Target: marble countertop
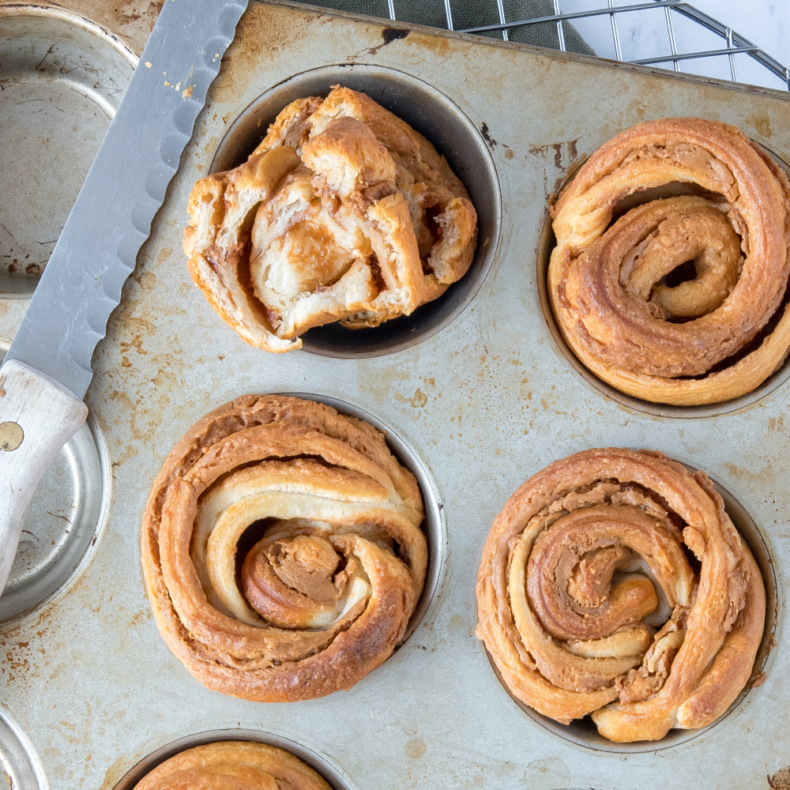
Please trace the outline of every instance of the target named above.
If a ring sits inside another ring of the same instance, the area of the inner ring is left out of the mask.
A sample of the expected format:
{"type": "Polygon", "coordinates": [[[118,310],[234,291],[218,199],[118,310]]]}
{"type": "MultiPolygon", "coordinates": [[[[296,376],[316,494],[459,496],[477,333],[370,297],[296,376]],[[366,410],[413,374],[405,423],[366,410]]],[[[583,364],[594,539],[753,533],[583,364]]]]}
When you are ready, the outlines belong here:
{"type": "MultiPolygon", "coordinates": [[[[688,0],[684,4],[700,11],[731,29],[785,66],[790,66],[790,0],[688,0]]],[[[635,11],[624,11],[616,15],[622,59],[630,61],[672,55],[672,49],[666,21],[667,8],[656,5],[635,11]]],[[[298,0],[309,4],[386,16],[388,7],[394,8],[398,19],[425,24],[443,24],[447,0],[298,0]]],[[[670,11],[673,22],[677,54],[720,50],[726,47],[726,39],[676,11],[670,11]]],[[[599,57],[617,59],[610,15],[602,15],[573,19],[570,23],[599,57]]],[[[545,0],[449,0],[450,7],[456,11],[478,3],[490,10],[490,23],[497,15],[492,9],[499,5],[510,23],[517,20],[531,6],[542,16],[553,4],[545,0]]],[[[788,83],[746,53],[733,56],[737,81],[787,91],[788,83]]],[[[729,80],[733,79],[730,59],[727,55],[679,62],[679,71],[729,80]]],[[[606,9],[608,0],[553,0],[563,14],[606,9]]],[[[647,0],[612,0],[613,7],[643,5],[647,0]]],[[[673,68],[671,60],[654,63],[661,68],[673,68]]]]}
{"type": "Polygon", "coordinates": [[[786,0],[693,0],[692,4],[699,10],[730,26],[739,33],[760,47],[770,55],[785,65],[790,65],[790,39],[790,2],[786,0]]]}
{"type": "MultiPolygon", "coordinates": [[[[785,66],[790,66],[790,0],[692,0],[690,5],[719,21],[752,42],[785,66]]],[[[664,12],[659,9],[617,15],[623,58],[629,60],[663,55],[671,51],[664,12]]],[[[722,38],[673,12],[673,16],[678,52],[705,51],[724,48],[725,44],[722,38]]],[[[614,57],[614,45],[608,16],[574,21],[575,26],[594,50],[602,57],[614,57]]],[[[775,88],[788,89],[785,83],[746,54],[735,56],[738,81],[775,88]]],[[[730,64],[727,56],[682,62],[679,68],[683,71],[730,79],[730,64]]],[[[592,3],[588,0],[561,0],[562,11],[569,12],[603,5],[602,0],[592,3]]],[[[635,0],[616,0],[615,5],[632,5],[635,0]]],[[[660,66],[671,67],[669,63],[660,66]]]]}

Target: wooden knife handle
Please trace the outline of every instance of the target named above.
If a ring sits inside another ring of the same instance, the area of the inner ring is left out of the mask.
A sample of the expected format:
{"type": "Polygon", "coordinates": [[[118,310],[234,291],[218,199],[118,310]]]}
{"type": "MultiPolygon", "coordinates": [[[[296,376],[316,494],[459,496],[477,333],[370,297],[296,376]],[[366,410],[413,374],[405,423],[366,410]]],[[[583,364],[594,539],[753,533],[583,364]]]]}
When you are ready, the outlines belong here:
{"type": "Polygon", "coordinates": [[[4,587],[14,559],[25,513],[43,473],[59,450],[74,434],[87,418],[87,407],[68,390],[38,371],[15,360],[9,360],[0,369],[0,593],[4,587]]]}

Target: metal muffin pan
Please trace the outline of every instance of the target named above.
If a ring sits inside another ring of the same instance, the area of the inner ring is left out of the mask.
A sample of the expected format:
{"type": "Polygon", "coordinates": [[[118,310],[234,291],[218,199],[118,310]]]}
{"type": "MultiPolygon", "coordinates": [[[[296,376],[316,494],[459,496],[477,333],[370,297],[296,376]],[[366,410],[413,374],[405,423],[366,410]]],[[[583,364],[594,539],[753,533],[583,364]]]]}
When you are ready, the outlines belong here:
{"type": "MultiPolygon", "coordinates": [[[[790,104],[784,94],[405,26],[395,35],[380,23],[283,4],[250,4],[137,266],[94,358],[95,378],[86,398],[106,442],[113,481],[108,524],[81,576],[49,605],[3,629],[2,699],[32,744],[52,788],[114,788],[138,762],[175,740],[214,729],[249,730],[290,740],[342,770],[354,787],[527,787],[541,790],[591,786],[601,790],[763,787],[790,762],[786,737],[790,720],[784,596],[790,575],[790,534],[783,482],[790,472],[790,427],[783,418],[789,386],[779,386],[739,412],[678,419],[638,411],[586,387],[582,377],[558,355],[540,305],[536,263],[548,198],[565,180],[569,168],[619,131],[643,119],[692,114],[733,123],[790,162],[790,104]],[[143,587],[138,545],[140,519],[151,482],[176,441],[205,412],[243,393],[308,392],[360,408],[394,432],[440,491],[446,528],[439,588],[415,632],[391,658],[348,692],[296,704],[255,704],[207,691],[173,658],[158,634],[143,587]],[[477,129],[488,147],[501,193],[501,232],[489,273],[463,313],[418,344],[378,356],[337,358],[301,351],[275,356],[247,346],[222,322],[190,281],[181,248],[187,198],[194,182],[209,172],[222,139],[245,108],[277,87],[317,69],[348,64],[382,67],[429,85],[477,129]],[[475,582],[482,547],[496,513],[519,484],[552,461],[582,449],[609,445],[653,448],[711,475],[741,504],[764,540],[764,558],[773,565],[778,612],[765,677],[721,722],[685,742],[658,743],[653,750],[605,752],[569,741],[539,724],[512,702],[475,638],[475,582]]],[[[11,338],[21,313],[0,308],[0,335],[11,338]]],[[[75,13],[87,13],[90,0],[69,0],[75,13]]]]}
{"type": "Polygon", "coordinates": [[[21,730],[7,710],[0,706],[0,780],[4,780],[9,790],[47,790],[47,781],[38,756],[25,734],[21,730]]]}

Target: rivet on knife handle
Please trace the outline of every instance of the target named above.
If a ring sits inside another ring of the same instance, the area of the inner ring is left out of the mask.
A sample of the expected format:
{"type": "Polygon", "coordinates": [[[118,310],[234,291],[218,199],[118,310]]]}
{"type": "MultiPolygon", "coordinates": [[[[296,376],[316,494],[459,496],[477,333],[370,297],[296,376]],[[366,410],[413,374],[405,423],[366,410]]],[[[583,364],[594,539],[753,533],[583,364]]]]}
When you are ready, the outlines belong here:
{"type": "Polygon", "coordinates": [[[2,368],[4,396],[0,398],[0,450],[0,476],[3,488],[2,505],[0,512],[0,589],[4,586],[11,568],[21,530],[23,518],[41,476],[55,455],[84,422],[88,414],[85,404],[55,382],[37,371],[17,361],[8,361],[2,368]]]}

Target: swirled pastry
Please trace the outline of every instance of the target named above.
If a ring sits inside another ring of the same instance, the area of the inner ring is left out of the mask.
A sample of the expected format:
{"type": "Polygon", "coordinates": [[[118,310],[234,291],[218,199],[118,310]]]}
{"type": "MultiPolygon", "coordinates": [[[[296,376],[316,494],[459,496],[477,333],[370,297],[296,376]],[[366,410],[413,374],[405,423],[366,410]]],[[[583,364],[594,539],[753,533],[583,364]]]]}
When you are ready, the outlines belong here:
{"type": "Polygon", "coordinates": [[[557,243],[551,257],[548,280],[552,306],[564,339],[582,363],[603,380],[627,394],[653,402],[682,405],[712,404],[736,398],[757,388],[782,364],[790,348],[790,312],[785,305],[790,265],[790,183],[771,158],[732,125],[692,118],[678,118],[645,122],[619,134],[596,151],[562,192],[551,212],[557,243]],[[631,208],[613,222],[624,198],[640,191],[679,185],[700,193],[659,199],[631,208]]]}
{"type": "Polygon", "coordinates": [[[658,453],[596,448],[551,464],[518,488],[497,517],[485,545],[477,582],[478,632],[511,694],[535,710],[564,724],[590,713],[602,736],[617,742],[661,739],[671,728],[692,729],[709,725],[725,712],[749,679],[765,623],[765,588],[755,560],[725,511],[721,498],[703,472],[693,473],[658,453]]]}
{"type": "Polygon", "coordinates": [[[192,277],[219,315],[250,344],[275,353],[301,347],[300,337],[308,328],[336,321],[350,328],[374,327],[435,299],[467,272],[476,246],[477,218],[466,189],[429,142],[400,119],[363,94],[336,86],[326,98],[312,97],[295,101],[281,112],[247,162],[233,170],[198,180],[189,199],[190,225],[186,228],[184,245],[192,277]]]}
{"type": "Polygon", "coordinates": [[[258,701],[288,701],[314,698],[349,688],[382,663],[401,640],[423,587],[427,561],[426,541],[422,532],[423,506],[417,481],[390,453],[383,435],[367,423],[308,400],[279,396],[244,396],[212,412],[195,424],[173,450],[155,481],[147,503],[142,530],[142,557],[146,586],[159,630],[171,650],[203,685],[230,695],[258,701]]]}
{"type": "Polygon", "coordinates": [[[226,741],[198,746],[179,753],[159,765],[147,774],[136,785],[134,790],[225,790],[331,790],[330,785],[318,774],[301,760],[285,750],[256,742],[226,741]]]}

